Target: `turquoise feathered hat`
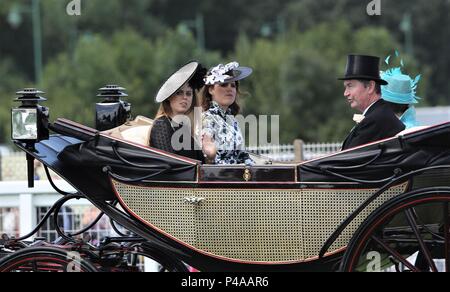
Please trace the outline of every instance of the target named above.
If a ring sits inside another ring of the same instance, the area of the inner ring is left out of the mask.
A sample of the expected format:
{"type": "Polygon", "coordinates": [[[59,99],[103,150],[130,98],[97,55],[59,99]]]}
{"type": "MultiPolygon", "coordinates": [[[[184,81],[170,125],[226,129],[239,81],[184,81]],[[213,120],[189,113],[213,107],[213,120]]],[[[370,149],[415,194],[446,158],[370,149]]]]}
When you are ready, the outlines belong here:
{"type": "MultiPolygon", "coordinates": [[[[389,85],[385,85],[381,87],[382,93],[382,98],[387,101],[394,103],[401,104],[417,104],[421,98],[416,96],[417,86],[421,78],[421,74],[417,76],[413,79],[408,75],[402,73],[401,67],[395,67],[387,70],[381,73],[381,78],[387,81],[389,85]]],[[[389,65],[390,56],[386,59],[386,63],[389,65]]],[[[403,68],[403,59],[400,64],[403,68]]],[[[396,53],[397,57],[398,55],[397,51],[396,53]]]]}

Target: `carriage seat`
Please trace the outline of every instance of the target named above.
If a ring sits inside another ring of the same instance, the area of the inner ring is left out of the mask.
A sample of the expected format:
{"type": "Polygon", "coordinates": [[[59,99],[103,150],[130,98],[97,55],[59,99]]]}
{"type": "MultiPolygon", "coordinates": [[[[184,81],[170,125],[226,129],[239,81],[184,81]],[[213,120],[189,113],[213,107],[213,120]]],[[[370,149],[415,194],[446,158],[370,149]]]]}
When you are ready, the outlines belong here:
{"type": "Polygon", "coordinates": [[[151,130],[153,125],[153,120],[149,118],[142,116],[138,116],[132,121],[127,122],[123,125],[110,130],[104,131],[103,133],[108,135],[114,138],[120,139],[128,141],[145,146],[149,146],[151,130]]]}

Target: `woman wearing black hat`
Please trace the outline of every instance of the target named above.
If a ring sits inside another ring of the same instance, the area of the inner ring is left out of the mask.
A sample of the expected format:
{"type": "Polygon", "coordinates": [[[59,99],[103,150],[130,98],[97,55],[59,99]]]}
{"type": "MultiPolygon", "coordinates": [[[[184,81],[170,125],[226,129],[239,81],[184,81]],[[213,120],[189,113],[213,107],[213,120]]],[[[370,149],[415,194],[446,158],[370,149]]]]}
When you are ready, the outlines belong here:
{"type": "Polygon", "coordinates": [[[238,63],[234,62],[225,65],[220,64],[209,71],[205,79],[205,86],[201,91],[202,107],[204,111],[202,118],[202,133],[208,137],[212,137],[218,149],[214,164],[242,164],[251,165],[255,164],[248,153],[244,149],[245,142],[238,123],[235,117],[239,112],[240,108],[237,101],[239,93],[239,85],[238,81],[247,77],[252,73],[252,69],[247,67],[240,67],[238,63]]]}
{"type": "Polygon", "coordinates": [[[345,77],[339,79],[344,81],[345,90],[344,95],[352,108],[362,113],[362,115],[355,115],[354,119],[357,124],[353,129],[346,139],[341,150],[352,148],[394,136],[405,129],[405,127],[396,116],[392,109],[386,102],[381,99],[381,85],[385,85],[388,83],[380,77],[379,63],[380,61],[378,57],[358,55],[349,55],[347,65],[345,77]]]}
{"type": "Polygon", "coordinates": [[[151,131],[150,142],[150,146],[161,150],[204,162],[207,160],[215,160],[216,150],[214,142],[206,136],[203,140],[203,151],[197,146],[193,136],[193,115],[197,102],[195,95],[195,90],[200,88],[204,85],[203,78],[206,72],[198,62],[190,62],[172,75],[161,88],[157,94],[156,101],[161,104],[157,114],[151,131]],[[185,137],[189,137],[186,142],[185,137]]]}

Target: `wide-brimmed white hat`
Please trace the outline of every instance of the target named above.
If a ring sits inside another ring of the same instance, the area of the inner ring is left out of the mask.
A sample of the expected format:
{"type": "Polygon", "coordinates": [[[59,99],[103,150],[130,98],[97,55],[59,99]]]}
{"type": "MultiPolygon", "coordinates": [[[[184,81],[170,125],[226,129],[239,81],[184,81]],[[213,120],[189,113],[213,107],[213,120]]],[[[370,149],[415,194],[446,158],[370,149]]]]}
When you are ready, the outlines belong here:
{"type": "Polygon", "coordinates": [[[196,61],[192,61],[185,65],[170,76],[167,80],[161,87],[158,92],[155,99],[157,103],[161,103],[176,93],[181,87],[188,82],[192,81],[193,84],[189,84],[194,89],[198,89],[204,85],[203,81],[204,75],[207,71],[196,61]],[[198,84],[200,80],[200,84],[198,84]]]}

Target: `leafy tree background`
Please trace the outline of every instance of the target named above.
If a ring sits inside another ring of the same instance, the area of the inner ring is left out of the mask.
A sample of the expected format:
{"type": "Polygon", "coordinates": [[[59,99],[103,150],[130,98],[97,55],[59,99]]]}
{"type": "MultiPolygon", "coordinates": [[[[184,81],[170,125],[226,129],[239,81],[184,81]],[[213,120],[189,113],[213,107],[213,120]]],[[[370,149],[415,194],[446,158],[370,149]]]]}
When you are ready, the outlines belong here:
{"type": "Polygon", "coordinates": [[[161,83],[178,67],[192,59],[200,60],[206,67],[233,60],[254,68],[254,74],[242,83],[244,91],[249,92],[242,99],[244,114],[280,115],[281,127],[281,142],[288,143],[297,138],[319,142],[341,141],[352,127],[352,113],[343,96],[343,85],[336,78],[343,74],[347,53],[373,54],[384,58],[398,49],[405,62],[407,72],[413,75],[421,73],[423,77],[419,87],[419,95],[423,97],[422,105],[447,105],[450,86],[448,79],[450,68],[450,0],[400,0],[396,1],[382,0],[382,16],[369,17],[366,13],[367,0],[263,0],[215,0],[81,0],[82,16],[68,16],[65,9],[70,0],[40,0],[44,68],[42,84],[36,84],[34,73],[33,36],[30,6],[33,0],[0,0],[0,132],[0,143],[9,143],[10,111],[15,91],[25,87],[36,87],[46,91],[52,119],[64,117],[93,126],[97,89],[107,84],[116,83],[127,88],[133,108],[133,114],[153,117],[157,108],[154,97],[161,83]],[[411,16],[412,51],[407,45],[407,35],[401,24],[408,12],[411,16]],[[22,19],[18,22],[10,21],[15,14],[22,19]],[[203,37],[205,41],[203,48],[200,41],[203,37]]]}

